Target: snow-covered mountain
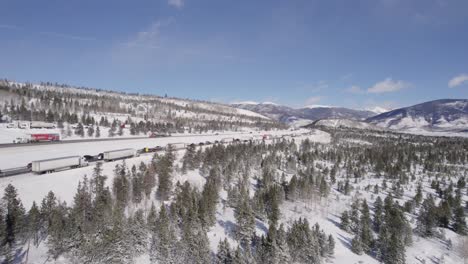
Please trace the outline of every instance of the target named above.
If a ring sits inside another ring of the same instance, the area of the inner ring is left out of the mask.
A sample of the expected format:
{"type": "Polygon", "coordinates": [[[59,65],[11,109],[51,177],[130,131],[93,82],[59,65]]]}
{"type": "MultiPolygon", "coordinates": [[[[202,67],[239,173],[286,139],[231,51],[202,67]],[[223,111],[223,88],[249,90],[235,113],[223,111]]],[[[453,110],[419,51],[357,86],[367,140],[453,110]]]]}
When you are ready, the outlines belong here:
{"type": "Polygon", "coordinates": [[[256,104],[252,102],[242,103],[243,102],[233,104],[235,107],[255,112],[281,122],[289,124],[292,124],[298,121],[308,120],[331,119],[339,119],[362,120],[378,114],[374,112],[366,110],[358,110],[341,107],[318,105],[314,105],[296,109],[286,106],[269,103],[258,103],[256,104]]]}
{"type": "Polygon", "coordinates": [[[366,129],[377,130],[382,130],[382,128],[366,122],[357,120],[341,119],[321,119],[323,120],[318,120],[309,125],[311,126],[309,127],[314,127],[321,126],[333,128],[341,128],[339,127],[346,128],[366,129]]]}
{"type": "Polygon", "coordinates": [[[381,127],[405,131],[415,131],[419,130],[438,131],[460,131],[458,132],[468,131],[468,99],[441,99],[427,102],[408,107],[401,108],[368,118],[366,121],[381,127]]]}

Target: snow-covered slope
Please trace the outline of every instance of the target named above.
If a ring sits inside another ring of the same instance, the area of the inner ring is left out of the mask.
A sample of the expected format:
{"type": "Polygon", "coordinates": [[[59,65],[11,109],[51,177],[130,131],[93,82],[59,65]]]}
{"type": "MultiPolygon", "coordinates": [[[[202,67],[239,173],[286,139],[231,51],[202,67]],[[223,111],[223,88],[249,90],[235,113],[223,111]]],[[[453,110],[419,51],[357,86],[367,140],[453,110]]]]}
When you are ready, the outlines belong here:
{"type": "Polygon", "coordinates": [[[404,131],[415,131],[419,130],[426,131],[447,131],[468,132],[468,99],[441,99],[427,102],[408,107],[398,109],[368,118],[366,121],[381,127],[404,131]]]}

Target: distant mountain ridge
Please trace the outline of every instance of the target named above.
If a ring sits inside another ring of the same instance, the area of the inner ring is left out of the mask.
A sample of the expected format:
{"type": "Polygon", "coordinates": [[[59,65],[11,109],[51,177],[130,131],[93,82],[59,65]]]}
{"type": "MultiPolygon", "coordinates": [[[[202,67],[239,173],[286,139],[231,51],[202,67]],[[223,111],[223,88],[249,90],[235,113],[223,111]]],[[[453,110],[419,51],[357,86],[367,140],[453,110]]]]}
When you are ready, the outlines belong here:
{"type": "Polygon", "coordinates": [[[367,110],[358,110],[342,107],[315,105],[296,109],[291,107],[270,103],[241,102],[232,104],[235,107],[258,113],[284,123],[291,124],[297,121],[306,120],[314,121],[321,119],[341,119],[362,120],[368,118],[377,114],[377,113],[367,110]]]}
{"type": "Polygon", "coordinates": [[[409,131],[418,129],[436,131],[455,131],[468,132],[468,99],[440,99],[402,108],[397,109],[371,117],[366,119],[367,122],[381,127],[398,130],[405,130],[409,131]]]}

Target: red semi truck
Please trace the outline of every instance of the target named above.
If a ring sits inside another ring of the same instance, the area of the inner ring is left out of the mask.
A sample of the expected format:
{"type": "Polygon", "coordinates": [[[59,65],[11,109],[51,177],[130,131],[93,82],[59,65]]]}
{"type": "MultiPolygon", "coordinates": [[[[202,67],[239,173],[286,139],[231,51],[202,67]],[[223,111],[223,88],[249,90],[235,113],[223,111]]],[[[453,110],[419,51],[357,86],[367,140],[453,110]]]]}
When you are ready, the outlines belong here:
{"type": "Polygon", "coordinates": [[[34,133],[36,134],[31,134],[25,137],[19,137],[17,138],[12,142],[17,144],[24,143],[40,142],[49,141],[60,141],[60,135],[57,133],[34,133]]]}

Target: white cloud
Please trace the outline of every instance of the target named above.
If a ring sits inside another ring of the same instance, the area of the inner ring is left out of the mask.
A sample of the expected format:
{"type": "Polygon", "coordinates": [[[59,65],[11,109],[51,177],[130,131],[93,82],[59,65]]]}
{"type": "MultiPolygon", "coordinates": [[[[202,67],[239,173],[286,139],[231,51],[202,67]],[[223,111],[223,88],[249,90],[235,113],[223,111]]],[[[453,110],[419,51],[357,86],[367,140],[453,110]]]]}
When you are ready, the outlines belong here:
{"type": "Polygon", "coordinates": [[[366,92],[358,86],[356,85],[354,85],[344,90],[347,92],[350,93],[358,94],[366,92]]]}
{"type": "Polygon", "coordinates": [[[468,74],[461,74],[453,78],[448,82],[448,86],[451,88],[453,88],[458,86],[466,82],[468,82],[468,74]]]}
{"type": "Polygon", "coordinates": [[[161,44],[161,28],[170,24],[173,21],[170,19],[168,20],[158,21],[154,22],[145,30],[139,32],[132,38],[128,41],[122,44],[131,47],[147,48],[154,49],[159,48],[161,44]]]}
{"type": "Polygon", "coordinates": [[[184,5],[184,0],[168,0],[168,4],[174,7],[181,9],[184,5]]]}
{"type": "Polygon", "coordinates": [[[383,81],[379,82],[375,84],[366,91],[369,93],[381,93],[394,92],[408,87],[409,83],[399,80],[394,81],[392,78],[388,78],[383,81]]]}
{"type": "Polygon", "coordinates": [[[324,98],[321,96],[314,96],[309,98],[305,101],[305,105],[312,105],[316,104],[322,100],[324,98]]]}

